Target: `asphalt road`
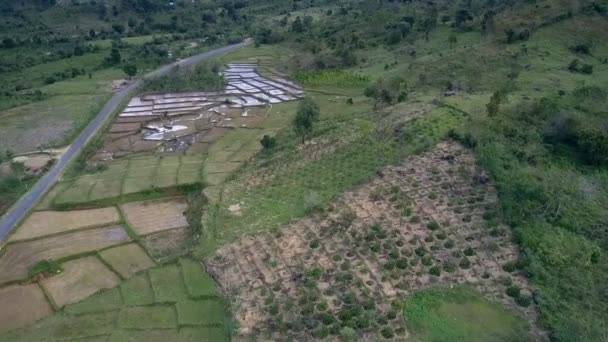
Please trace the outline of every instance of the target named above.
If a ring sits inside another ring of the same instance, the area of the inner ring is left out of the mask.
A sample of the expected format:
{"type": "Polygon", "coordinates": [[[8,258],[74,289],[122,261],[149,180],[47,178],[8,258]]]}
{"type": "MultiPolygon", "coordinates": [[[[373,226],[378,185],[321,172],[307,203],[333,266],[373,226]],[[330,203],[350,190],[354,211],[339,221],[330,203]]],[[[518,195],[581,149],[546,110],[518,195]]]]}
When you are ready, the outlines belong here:
{"type": "MultiPolygon", "coordinates": [[[[115,111],[123,100],[129,96],[139,87],[143,84],[143,80],[138,80],[114,95],[106,104],[97,115],[94,120],[90,122],[71,145],[67,151],[39,181],[1,218],[0,225],[0,246],[13,229],[35,206],[42,198],[47,191],[52,187],[71,162],[78,156],[81,151],[107,120],[115,111]]],[[[144,76],[144,78],[151,78],[161,76],[166,74],[177,66],[190,66],[206,59],[220,55],[240,48],[252,44],[251,39],[244,42],[227,46],[196,55],[183,60],[166,65],[144,76]]]]}

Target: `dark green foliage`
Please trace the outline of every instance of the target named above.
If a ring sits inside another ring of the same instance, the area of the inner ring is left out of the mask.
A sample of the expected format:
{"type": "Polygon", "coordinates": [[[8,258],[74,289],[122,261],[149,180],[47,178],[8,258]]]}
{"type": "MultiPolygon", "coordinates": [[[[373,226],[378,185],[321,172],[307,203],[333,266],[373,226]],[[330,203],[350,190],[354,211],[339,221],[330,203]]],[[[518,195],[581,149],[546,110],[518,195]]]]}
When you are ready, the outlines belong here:
{"type": "Polygon", "coordinates": [[[167,75],[148,80],[144,86],[144,91],[149,92],[173,92],[196,91],[211,91],[223,89],[224,85],[224,79],[216,72],[214,72],[215,66],[208,64],[201,64],[193,68],[183,69],[177,68],[167,75]]]}
{"type": "Polygon", "coordinates": [[[123,66],[123,70],[129,77],[130,78],[136,75],[137,73],[137,68],[135,65],[131,64],[127,64],[123,66]]]}
{"type": "Polygon", "coordinates": [[[53,275],[59,273],[63,271],[60,264],[55,261],[51,260],[42,260],[34,265],[28,272],[28,277],[30,278],[34,277],[38,275],[44,275],[48,276],[53,275]]]}
{"type": "Polygon", "coordinates": [[[366,97],[374,98],[377,106],[390,105],[407,99],[407,85],[402,77],[395,76],[378,79],[374,84],[367,87],[364,93],[366,97]]]}
{"type": "Polygon", "coordinates": [[[520,295],[515,298],[517,304],[523,307],[527,307],[531,304],[532,300],[533,299],[529,296],[524,295],[520,295]]]}
{"type": "Polygon", "coordinates": [[[568,66],[568,70],[572,72],[580,73],[585,74],[592,74],[593,72],[593,66],[589,64],[583,63],[578,59],[573,59],[568,66]]]}
{"type": "Polygon", "coordinates": [[[436,222],[432,222],[427,225],[427,227],[428,229],[434,231],[440,228],[440,225],[436,222]]]}
{"type": "Polygon", "coordinates": [[[268,135],[264,135],[262,139],[261,138],[260,143],[265,151],[268,151],[273,149],[276,145],[276,138],[268,135]]]}
{"type": "Polygon", "coordinates": [[[511,297],[516,298],[520,296],[520,291],[521,291],[518,287],[514,286],[509,286],[506,291],[506,294],[511,297]]]}
{"type": "Polygon", "coordinates": [[[441,272],[441,270],[438,266],[434,266],[429,269],[429,274],[436,276],[440,276],[441,272]]]}
{"type": "Polygon", "coordinates": [[[315,249],[319,248],[320,247],[320,243],[318,239],[316,239],[312,241],[309,244],[310,248],[315,249]]]}
{"type": "Polygon", "coordinates": [[[303,143],[310,134],[312,133],[314,124],[319,118],[320,112],[320,108],[310,97],[305,98],[299,103],[296,115],[293,121],[294,128],[297,135],[301,137],[303,143]]]}
{"type": "Polygon", "coordinates": [[[507,262],[509,263],[505,263],[502,268],[503,268],[503,270],[510,273],[515,271],[516,269],[516,262],[507,262]]]}
{"type": "Polygon", "coordinates": [[[389,327],[383,327],[381,330],[381,334],[384,338],[388,339],[392,339],[395,335],[393,329],[389,327]]]}
{"type": "Polygon", "coordinates": [[[463,257],[459,263],[459,267],[463,269],[469,269],[471,267],[471,263],[469,259],[467,257],[463,257]]]}

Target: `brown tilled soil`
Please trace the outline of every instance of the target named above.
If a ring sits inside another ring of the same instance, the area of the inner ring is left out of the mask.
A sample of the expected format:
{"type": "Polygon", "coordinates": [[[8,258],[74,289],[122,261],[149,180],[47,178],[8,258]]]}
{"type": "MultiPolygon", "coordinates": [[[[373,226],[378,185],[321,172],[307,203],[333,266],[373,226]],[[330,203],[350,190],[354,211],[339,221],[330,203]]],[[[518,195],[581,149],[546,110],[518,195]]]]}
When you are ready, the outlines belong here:
{"type": "Polygon", "coordinates": [[[496,209],[496,192],[490,181],[477,166],[472,155],[461,146],[451,143],[442,143],[431,152],[412,158],[397,166],[387,168],[370,183],[344,195],[321,214],[283,227],[276,235],[266,234],[242,239],[219,250],[216,256],[205,261],[207,268],[226,294],[233,299],[241,336],[280,340],[290,336],[297,339],[320,338],[339,329],[338,321],[347,322],[371,340],[378,340],[381,327],[391,327],[402,340],[408,335],[398,303],[416,290],[435,285],[469,284],[475,287],[484,295],[526,315],[535,322],[536,312],[533,307],[521,308],[504,292],[509,284],[517,285],[525,294],[530,292],[526,279],[522,275],[504,271],[502,266],[517,259],[518,251],[512,243],[509,228],[501,224],[496,209]]]}
{"type": "Polygon", "coordinates": [[[29,269],[41,260],[52,260],[73,255],[94,251],[126,242],[130,240],[128,236],[121,226],[115,226],[111,227],[84,230],[36,240],[8,244],[5,249],[5,253],[0,256],[0,284],[27,278],[29,269]]]}
{"type": "Polygon", "coordinates": [[[65,305],[78,302],[97,292],[102,289],[107,289],[112,288],[120,283],[120,278],[103,264],[95,255],[66,262],[63,266],[64,270],[62,273],[41,281],[41,285],[52,301],[57,308],[61,308],[65,305]]]}
{"type": "Polygon", "coordinates": [[[182,198],[176,199],[131,203],[120,206],[125,215],[126,220],[137,234],[141,236],[168,230],[185,227],[188,225],[186,218],[184,214],[188,206],[186,199],[182,198]]]}
{"type": "Polygon", "coordinates": [[[66,232],[83,228],[109,225],[118,223],[120,219],[117,209],[113,207],[96,209],[69,211],[39,211],[32,213],[10,238],[9,241],[17,241],[36,238],[66,232]]]}
{"type": "Polygon", "coordinates": [[[32,284],[28,285],[16,285],[7,287],[0,289],[0,331],[4,332],[13,329],[29,325],[43,318],[52,314],[52,310],[45,297],[43,292],[37,284],[32,284]]]}

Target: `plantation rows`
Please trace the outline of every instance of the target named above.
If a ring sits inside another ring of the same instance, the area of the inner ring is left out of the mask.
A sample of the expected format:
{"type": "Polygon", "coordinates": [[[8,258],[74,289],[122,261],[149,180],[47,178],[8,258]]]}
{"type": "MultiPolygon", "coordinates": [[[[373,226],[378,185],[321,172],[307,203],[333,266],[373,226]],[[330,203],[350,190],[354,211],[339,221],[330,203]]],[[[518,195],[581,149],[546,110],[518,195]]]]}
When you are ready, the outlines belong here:
{"type": "Polygon", "coordinates": [[[415,290],[436,284],[473,284],[484,294],[511,307],[520,307],[534,320],[535,312],[531,307],[528,287],[524,277],[513,272],[517,250],[510,242],[509,233],[495,213],[496,194],[488,179],[476,168],[474,158],[458,145],[441,143],[435,150],[410,160],[399,166],[384,169],[376,179],[352,192],[346,193],[341,199],[312,218],[301,220],[277,231],[274,236],[268,233],[244,239],[220,249],[207,263],[208,269],[218,281],[224,292],[236,299],[236,316],[243,335],[261,335],[270,339],[322,337],[341,334],[351,329],[361,336],[390,338],[408,335],[398,304],[415,290]]]}

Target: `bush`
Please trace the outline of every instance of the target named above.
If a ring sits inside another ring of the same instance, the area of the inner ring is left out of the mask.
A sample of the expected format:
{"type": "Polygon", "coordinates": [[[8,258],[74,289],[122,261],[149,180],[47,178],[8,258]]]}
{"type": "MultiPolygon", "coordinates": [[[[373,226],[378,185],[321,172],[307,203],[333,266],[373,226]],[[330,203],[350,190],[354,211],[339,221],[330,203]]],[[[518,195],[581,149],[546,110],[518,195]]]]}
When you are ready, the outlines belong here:
{"type": "Polygon", "coordinates": [[[395,335],[393,329],[389,327],[383,327],[381,330],[381,334],[384,338],[389,339],[395,338],[394,337],[395,335]]]}
{"type": "Polygon", "coordinates": [[[475,255],[475,250],[474,252],[473,248],[469,247],[467,248],[463,251],[463,254],[466,256],[471,256],[475,255]]]}
{"type": "Polygon", "coordinates": [[[527,307],[531,304],[532,300],[530,296],[522,295],[519,296],[515,298],[517,304],[523,307],[527,307]]]}
{"type": "Polygon", "coordinates": [[[463,257],[460,262],[459,264],[460,268],[465,269],[469,269],[471,267],[471,263],[467,257],[463,257]]]}
{"type": "Polygon", "coordinates": [[[434,231],[439,229],[440,227],[440,225],[436,222],[432,222],[427,225],[427,227],[428,229],[434,231]]]}
{"type": "Polygon", "coordinates": [[[273,149],[276,145],[276,138],[268,135],[264,135],[260,142],[263,147],[263,149],[268,151],[269,150],[273,149]]]}
{"type": "Polygon", "coordinates": [[[506,291],[506,294],[510,297],[514,298],[518,298],[520,295],[520,290],[518,287],[514,286],[509,286],[506,291]]]}
{"type": "Polygon", "coordinates": [[[503,268],[503,270],[509,273],[511,273],[515,271],[516,269],[516,263],[515,261],[511,261],[504,264],[502,268],[503,268]]]}
{"type": "Polygon", "coordinates": [[[436,276],[440,276],[441,272],[441,270],[438,266],[434,266],[429,269],[429,274],[436,276]]]}
{"type": "Polygon", "coordinates": [[[31,278],[38,275],[50,275],[59,273],[63,271],[60,264],[58,262],[51,260],[42,260],[34,265],[28,272],[28,276],[31,278]]]}

